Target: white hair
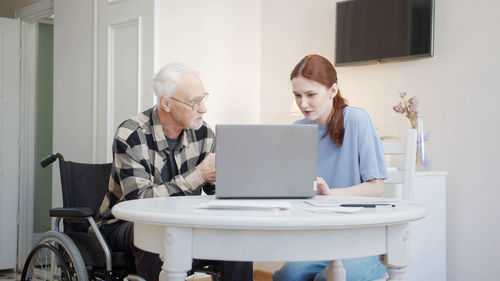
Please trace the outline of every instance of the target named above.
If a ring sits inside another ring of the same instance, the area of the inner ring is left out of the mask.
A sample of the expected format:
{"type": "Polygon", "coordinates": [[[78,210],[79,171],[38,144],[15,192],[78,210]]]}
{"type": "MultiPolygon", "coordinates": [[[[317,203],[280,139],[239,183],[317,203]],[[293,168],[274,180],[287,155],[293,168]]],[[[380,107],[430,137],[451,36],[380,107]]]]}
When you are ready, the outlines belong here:
{"type": "Polygon", "coordinates": [[[194,69],[187,65],[182,63],[169,63],[160,69],[155,76],[153,84],[152,89],[155,94],[159,105],[160,99],[163,95],[163,97],[171,97],[178,87],[181,82],[182,75],[186,72],[192,72],[198,74],[194,69]]]}

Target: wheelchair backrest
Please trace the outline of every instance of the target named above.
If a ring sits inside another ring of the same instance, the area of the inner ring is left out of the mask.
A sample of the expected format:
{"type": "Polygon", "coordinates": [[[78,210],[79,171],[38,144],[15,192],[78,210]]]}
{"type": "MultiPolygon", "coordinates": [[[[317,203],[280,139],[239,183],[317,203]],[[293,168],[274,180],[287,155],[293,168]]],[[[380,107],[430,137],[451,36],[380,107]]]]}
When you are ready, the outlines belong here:
{"type": "Polygon", "coordinates": [[[61,184],[63,199],[63,207],[87,207],[92,209],[95,217],[99,208],[108,189],[112,163],[100,164],[91,164],[74,162],[62,160],[60,159],[59,163],[60,167],[61,184]]]}

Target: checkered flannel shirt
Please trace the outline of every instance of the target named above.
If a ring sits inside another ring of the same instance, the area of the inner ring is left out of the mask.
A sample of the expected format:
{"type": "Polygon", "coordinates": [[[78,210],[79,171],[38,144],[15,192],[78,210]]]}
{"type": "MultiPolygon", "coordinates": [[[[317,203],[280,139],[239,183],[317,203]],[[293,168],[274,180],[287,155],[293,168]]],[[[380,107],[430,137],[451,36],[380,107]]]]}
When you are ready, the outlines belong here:
{"type": "Polygon", "coordinates": [[[171,151],[164,134],[156,108],[152,108],[124,122],[118,127],[113,144],[113,162],[108,191],[101,205],[97,218],[99,225],[113,223],[119,220],[112,216],[111,209],[114,205],[124,200],[181,195],[200,195],[202,189],[208,194],[213,194],[215,190],[214,184],[205,182],[195,168],[205,157],[208,153],[215,152],[215,135],[205,122],[199,130],[185,129],[181,133],[179,143],[173,153],[178,172],[169,182],[167,178],[167,173],[163,172],[168,164],[168,155],[171,151]]]}

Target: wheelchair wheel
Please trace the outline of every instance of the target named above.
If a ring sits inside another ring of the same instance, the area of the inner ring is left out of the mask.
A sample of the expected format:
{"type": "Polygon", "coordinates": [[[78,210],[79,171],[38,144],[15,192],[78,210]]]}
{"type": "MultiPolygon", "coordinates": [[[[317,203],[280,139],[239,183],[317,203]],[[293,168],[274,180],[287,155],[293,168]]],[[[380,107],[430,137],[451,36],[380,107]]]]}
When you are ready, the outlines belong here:
{"type": "Polygon", "coordinates": [[[38,245],[32,250],[24,267],[21,280],[71,280],[69,269],[58,249],[50,244],[46,243],[43,243],[38,245]]]}
{"type": "Polygon", "coordinates": [[[63,233],[55,231],[49,231],[43,234],[42,238],[36,247],[30,253],[24,266],[21,278],[22,281],[43,280],[88,281],[88,276],[85,264],[77,247],[69,237],[63,233]]]}

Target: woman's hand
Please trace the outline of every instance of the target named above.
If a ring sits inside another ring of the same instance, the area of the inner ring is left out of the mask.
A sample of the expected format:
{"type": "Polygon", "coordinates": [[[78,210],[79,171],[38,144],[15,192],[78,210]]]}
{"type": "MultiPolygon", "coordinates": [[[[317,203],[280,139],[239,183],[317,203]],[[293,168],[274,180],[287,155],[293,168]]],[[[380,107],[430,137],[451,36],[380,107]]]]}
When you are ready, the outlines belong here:
{"type": "Polygon", "coordinates": [[[372,179],[360,184],[354,186],[343,188],[338,188],[330,189],[328,185],[323,178],[319,177],[317,179],[317,195],[325,195],[348,196],[360,196],[381,197],[383,190],[383,179],[372,179]]]}
{"type": "Polygon", "coordinates": [[[317,179],[317,194],[320,195],[326,195],[330,194],[330,189],[328,185],[323,178],[319,177],[317,179]]]}

